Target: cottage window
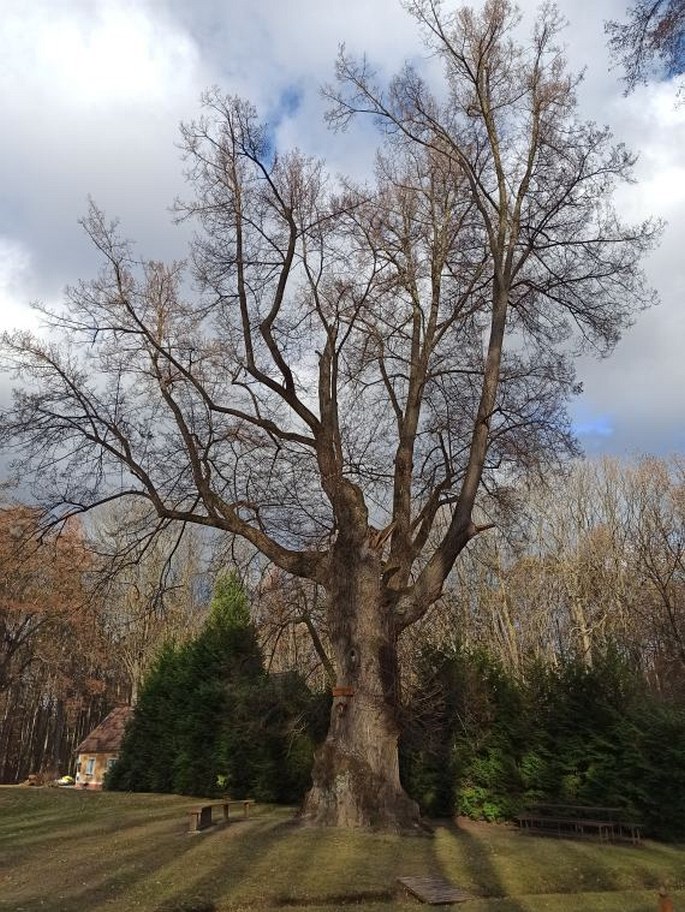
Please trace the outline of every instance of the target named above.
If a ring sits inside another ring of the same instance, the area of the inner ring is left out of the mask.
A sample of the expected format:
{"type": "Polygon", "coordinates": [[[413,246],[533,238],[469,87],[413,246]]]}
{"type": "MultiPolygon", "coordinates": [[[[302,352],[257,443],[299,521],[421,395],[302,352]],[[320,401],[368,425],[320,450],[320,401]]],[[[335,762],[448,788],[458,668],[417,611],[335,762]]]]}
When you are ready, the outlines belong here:
{"type": "Polygon", "coordinates": [[[94,774],[95,763],[95,759],[96,758],[92,757],[87,760],[86,771],[86,775],[91,776],[94,774]]]}
{"type": "Polygon", "coordinates": [[[116,757],[110,757],[109,759],[108,757],[106,764],[106,768],[107,772],[109,772],[115,764],[117,759],[116,757]]]}

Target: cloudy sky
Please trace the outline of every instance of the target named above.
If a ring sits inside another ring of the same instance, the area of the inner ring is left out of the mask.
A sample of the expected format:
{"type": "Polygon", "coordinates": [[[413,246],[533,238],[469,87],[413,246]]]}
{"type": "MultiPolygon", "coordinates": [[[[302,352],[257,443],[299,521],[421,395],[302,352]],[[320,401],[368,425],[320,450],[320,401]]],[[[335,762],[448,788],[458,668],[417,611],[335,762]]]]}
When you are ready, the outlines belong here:
{"type": "MultiPolygon", "coordinates": [[[[58,303],[65,284],[94,273],[95,259],[77,223],[91,195],[108,215],[120,217],[125,233],[146,257],[164,259],[184,256],[185,237],[172,223],[168,206],[183,189],[182,168],[177,145],[178,123],[197,115],[201,90],[213,86],[249,97],[273,126],[280,141],[327,159],[332,170],[363,174],[373,155],[372,130],[334,136],[323,125],[319,86],[330,78],[338,44],[367,53],[376,65],[390,74],[406,59],[423,53],[414,24],[395,0],[0,0],[0,329],[31,325],[30,300],[58,303]]],[[[616,136],[640,153],[638,184],[621,192],[620,209],[632,219],[654,213],[669,222],[662,245],[648,263],[648,272],[661,297],[661,306],[643,315],[609,360],[580,364],[585,391],[575,406],[576,428],[586,452],[621,454],[685,452],[685,257],[685,106],[676,107],[673,85],[650,85],[625,99],[616,71],[610,71],[604,43],[603,20],[622,16],[626,4],[620,0],[564,0],[559,5],[571,22],[565,36],[573,68],[587,68],[580,94],[581,114],[611,126],[616,136]]],[[[525,12],[535,9],[532,0],[520,0],[525,12]]]]}

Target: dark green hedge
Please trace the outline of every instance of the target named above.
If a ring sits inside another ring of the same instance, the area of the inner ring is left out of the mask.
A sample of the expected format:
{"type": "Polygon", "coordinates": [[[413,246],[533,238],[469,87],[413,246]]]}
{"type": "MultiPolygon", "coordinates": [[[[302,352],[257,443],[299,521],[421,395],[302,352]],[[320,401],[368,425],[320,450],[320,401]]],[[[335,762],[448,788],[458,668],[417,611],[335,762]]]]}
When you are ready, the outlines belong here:
{"type": "Polygon", "coordinates": [[[404,785],[430,816],[458,814],[489,820],[509,819],[528,804],[543,801],[624,808],[626,814],[643,821],[652,835],[668,838],[685,837],[685,708],[667,704],[649,692],[642,679],[616,654],[596,660],[592,668],[570,659],[555,667],[532,666],[521,679],[513,677],[483,652],[449,651],[430,649],[421,654],[417,682],[404,709],[401,763],[404,785]]]}

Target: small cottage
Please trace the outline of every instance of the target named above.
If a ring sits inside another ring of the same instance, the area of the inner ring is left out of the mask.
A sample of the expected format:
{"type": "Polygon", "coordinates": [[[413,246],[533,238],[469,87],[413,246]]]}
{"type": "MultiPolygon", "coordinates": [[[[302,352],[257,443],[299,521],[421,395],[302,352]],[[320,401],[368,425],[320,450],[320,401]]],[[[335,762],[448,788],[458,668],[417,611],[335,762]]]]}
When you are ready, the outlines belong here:
{"type": "Polygon", "coordinates": [[[77,757],[75,783],[76,788],[86,788],[101,789],[105,775],[116,761],[123,737],[126,725],[133,711],[133,707],[122,705],[114,708],[109,714],[76,748],[77,757]]]}

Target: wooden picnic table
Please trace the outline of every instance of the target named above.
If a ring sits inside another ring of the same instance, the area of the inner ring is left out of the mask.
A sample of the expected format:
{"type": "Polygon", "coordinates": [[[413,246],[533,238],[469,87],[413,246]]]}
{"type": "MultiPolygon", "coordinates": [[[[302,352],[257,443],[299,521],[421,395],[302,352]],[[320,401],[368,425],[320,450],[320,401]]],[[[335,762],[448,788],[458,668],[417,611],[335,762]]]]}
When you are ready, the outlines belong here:
{"type": "Polygon", "coordinates": [[[643,828],[641,824],[625,818],[625,812],[619,808],[550,804],[532,805],[529,810],[516,818],[517,825],[525,832],[564,837],[583,837],[594,836],[603,841],[628,841],[638,845],[641,841],[643,828]]]}
{"type": "Polygon", "coordinates": [[[195,833],[204,830],[211,826],[216,822],[213,818],[213,812],[214,808],[221,808],[222,812],[222,822],[229,823],[229,813],[232,805],[243,806],[243,814],[245,818],[249,818],[249,812],[255,802],[251,799],[240,799],[236,800],[228,799],[219,799],[221,800],[211,801],[197,806],[189,810],[189,833],[195,833]]]}

